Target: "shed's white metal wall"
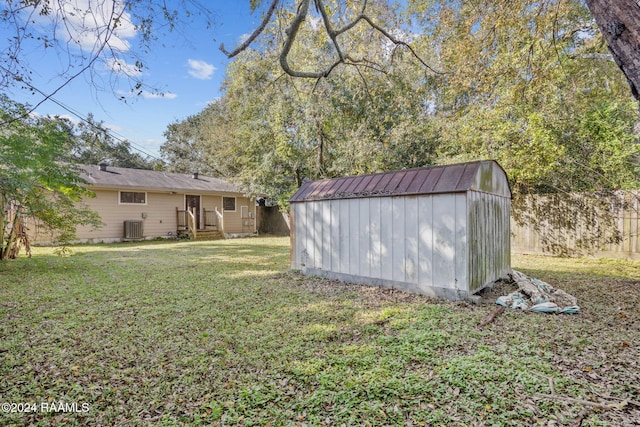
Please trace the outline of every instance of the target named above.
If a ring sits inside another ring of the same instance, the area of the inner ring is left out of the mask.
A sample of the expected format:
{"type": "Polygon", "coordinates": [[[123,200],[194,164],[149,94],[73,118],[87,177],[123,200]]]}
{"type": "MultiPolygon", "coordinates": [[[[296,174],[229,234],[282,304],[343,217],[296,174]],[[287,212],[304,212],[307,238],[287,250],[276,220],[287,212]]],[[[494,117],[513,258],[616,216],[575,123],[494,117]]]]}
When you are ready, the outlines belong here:
{"type": "Polygon", "coordinates": [[[465,193],[447,193],[443,194],[412,196],[360,198],[314,201],[292,204],[293,224],[292,268],[304,270],[308,273],[363,283],[395,287],[414,292],[450,298],[465,298],[469,288],[467,201],[465,193]]]}
{"type": "Polygon", "coordinates": [[[492,283],[499,278],[504,277],[510,272],[510,210],[511,198],[477,191],[468,191],[469,237],[469,268],[470,274],[469,291],[473,293],[492,283]]]}

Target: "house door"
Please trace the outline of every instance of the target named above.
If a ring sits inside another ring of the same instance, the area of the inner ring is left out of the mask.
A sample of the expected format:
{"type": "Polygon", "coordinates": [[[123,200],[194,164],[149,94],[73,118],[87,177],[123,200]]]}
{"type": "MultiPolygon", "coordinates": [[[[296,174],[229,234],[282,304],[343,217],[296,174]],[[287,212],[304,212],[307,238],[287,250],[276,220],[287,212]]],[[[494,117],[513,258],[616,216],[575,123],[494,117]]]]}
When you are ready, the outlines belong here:
{"type": "Polygon", "coordinates": [[[196,226],[199,230],[201,228],[200,215],[200,196],[196,195],[186,195],[185,200],[185,209],[192,211],[195,207],[195,212],[196,226]]]}

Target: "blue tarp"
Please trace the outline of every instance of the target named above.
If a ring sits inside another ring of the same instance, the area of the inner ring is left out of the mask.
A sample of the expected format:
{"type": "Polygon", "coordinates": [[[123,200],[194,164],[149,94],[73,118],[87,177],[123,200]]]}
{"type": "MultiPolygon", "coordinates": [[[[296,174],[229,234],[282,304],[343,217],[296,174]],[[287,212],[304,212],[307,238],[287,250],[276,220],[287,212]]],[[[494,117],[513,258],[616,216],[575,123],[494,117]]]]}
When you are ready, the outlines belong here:
{"type": "Polygon", "coordinates": [[[511,280],[518,286],[518,290],[511,293],[505,296],[501,296],[496,300],[496,304],[509,308],[526,310],[544,313],[561,314],[577,314],[580,310],[576,298],[562,290],[553,288],[550,284],[535,278],[527,276],[520,272],[514,270],[509,275],[511,280]]]}

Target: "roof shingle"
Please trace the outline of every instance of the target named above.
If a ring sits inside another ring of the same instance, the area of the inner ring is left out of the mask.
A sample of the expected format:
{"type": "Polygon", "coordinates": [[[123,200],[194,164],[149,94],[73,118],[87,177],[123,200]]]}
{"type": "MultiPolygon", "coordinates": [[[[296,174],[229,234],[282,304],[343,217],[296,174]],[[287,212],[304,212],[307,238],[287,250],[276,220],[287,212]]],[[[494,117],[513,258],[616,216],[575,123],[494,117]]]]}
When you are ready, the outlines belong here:
{"type": "Polygon", "coordinates": [[[222,179],[200,175],[195,180],[191,174],[185,174],[126,168],[109,167],[104,172],[97,166],[81,165],[81,169],[85,172],[80,175],[88,183],[91,188],[108,188],[167,191],[190,192],[196,191],[230,193],[241,193],[242,191],[235,185],[222,179]]]}

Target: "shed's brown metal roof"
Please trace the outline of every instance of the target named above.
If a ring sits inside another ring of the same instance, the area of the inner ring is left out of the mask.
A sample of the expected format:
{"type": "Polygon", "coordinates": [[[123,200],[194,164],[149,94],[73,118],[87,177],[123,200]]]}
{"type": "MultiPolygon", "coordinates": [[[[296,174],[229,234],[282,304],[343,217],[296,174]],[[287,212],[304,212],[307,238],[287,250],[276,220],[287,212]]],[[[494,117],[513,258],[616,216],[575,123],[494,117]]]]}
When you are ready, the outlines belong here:
{"type": "Polygon", "coordinates": [[[496,167],[501,173],[501,179],[505,181],[500,187],[500,193],[511,195],[504,171],[494,160],[488,160],[456,164],[436,166],[380,173],[307,182],[301,186],[289,201],[293,203],[306,201],[391,196],[429,194],[463,192],[474,189],[484,191],[491,191],[487,188],[479,188],[485,178],[481,173],[483,169],[496,167]]]}

